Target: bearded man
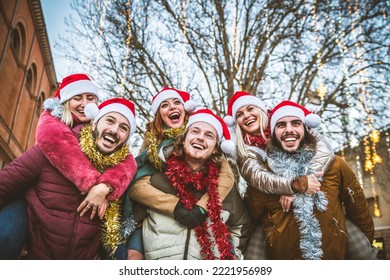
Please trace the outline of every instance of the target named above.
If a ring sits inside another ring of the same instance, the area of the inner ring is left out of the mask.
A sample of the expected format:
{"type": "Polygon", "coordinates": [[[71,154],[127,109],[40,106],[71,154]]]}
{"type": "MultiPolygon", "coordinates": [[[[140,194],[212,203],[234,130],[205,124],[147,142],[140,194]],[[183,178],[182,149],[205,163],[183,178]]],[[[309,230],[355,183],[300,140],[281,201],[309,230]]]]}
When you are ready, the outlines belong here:
{"type": "MultiPolygon", "coordinates": [[[[304,193],[298,193],[293,196],[292,211],[284,211],[279,201],[279,195],[269,194],[264,193],[252,187],[248,187],[244,200],[253,221],[262,225],[264,232],[266,247],[267,257],[271,259],[347,259],[348,240],[346,218],[350,220],[363,232],[369,243],[372,243],[374,232],[373,220],[369,213],[363,190],[352,170],[341,157],[335,156],[334,161],[320,179],[322,187],[313,194],[304,193]]],[[[272,136],[269,144],[266,165],[269,170],[288,179],[297,179],[315,173],[312,164],[312,159],[316,149],[317,140],[307,129],[306,125],[308,110],[296,103],[289,101],[283,101],[272,110],[270,123],[272,136]]]]}
{"type": "MultiPolygon", "coordinates": [[[[100,186],[99,189],[92,188],[86,192],[81,191],[56,168],[51,163],[44,154],[39,146],[35,145],[0,171],[0,209],[4,207],[8,199],[19,193],[25,192],[29,223],[29,241],[27,247],[27,259],[95,259],[98,255],[98,249],[102,240],[102,219],[104,213],[104,223],[103,233],[117,226],[119,222],[119,204],[115,201],[108,202],[107,198],[112,190],[107,186],[100,186]],[[96,211],[100,215],[95,215],[96,211]]],[[[121,98],[113,98],[103,102],[98,106],[91,103],[89,113],[94,124],[85,126],[76,126],[72,130],[77,137],[80,133],[80,147],[97,171],[102,172],[132,156],[129,149],[130,138],[135,130],[135,113],[134,104],[128,100],[121,98]]],[[[119,242],[119,238],[105,243],[114,251],[119,242]]],[[[135,176],[136,168],[134,158],[132,158],[132,174],[127,174],[131,177],[135,176]]],[[[62,153],[73,153],[70,149],[62,153]]],[[[68,162],[63,164],[73,164],[68,162]]]]}

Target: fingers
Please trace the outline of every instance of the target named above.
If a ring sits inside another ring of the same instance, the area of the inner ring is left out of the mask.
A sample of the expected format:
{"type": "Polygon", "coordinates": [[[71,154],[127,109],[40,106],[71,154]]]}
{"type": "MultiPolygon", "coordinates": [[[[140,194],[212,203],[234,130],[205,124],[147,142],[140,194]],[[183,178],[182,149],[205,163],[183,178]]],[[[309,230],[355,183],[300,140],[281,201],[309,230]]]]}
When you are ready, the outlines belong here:
{"type": "Polygon", "coordinates": [[[94,206],[92,207],[91,208],[91,212],[90,219],[92,220],[95,216],[97,212],[97,208],[98,207],[94,206]]]}
{"type": "Polygon", "coordinates": [[[91,208],[91,213],[90,217],[92,220],[95,216],[97,211],[97,206],[93,205],[92,203],[85,200],[84,200],[79,206],[76,211],[80,213],[80,217],[84,216],[91,208]]]}

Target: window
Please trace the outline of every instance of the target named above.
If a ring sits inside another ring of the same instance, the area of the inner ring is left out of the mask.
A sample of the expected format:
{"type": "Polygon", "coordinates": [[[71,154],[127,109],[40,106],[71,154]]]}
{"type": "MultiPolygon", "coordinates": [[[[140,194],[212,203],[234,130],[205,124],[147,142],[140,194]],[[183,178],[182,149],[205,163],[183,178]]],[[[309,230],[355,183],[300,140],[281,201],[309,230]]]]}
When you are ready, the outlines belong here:
{"type": "Polygon", "coordinates": [[[38,96],[36,106],[36,113],[38,117],[41,115],[43,106],[43,101],[45,100],[45,96],[44,92],[40,92],[42,93],[38,96]]]}
{"type": "Polygon", "coordinates": [[[27,71],[26,75],[26,79],[25,84],[31,96],[35,96],[34,95],[36,89],[37,81],[37,68],[35,63],[33,63],[27,71]]]}
{"type": "Polygon", "coordinates": [[[19,63],[22,63],[25,57],[26,47],[26,34],[25,29],[22,23],[19,22],[12,31],[11,34],[11,40],[12,48],[14,52],[16,58],[19,63]]]}

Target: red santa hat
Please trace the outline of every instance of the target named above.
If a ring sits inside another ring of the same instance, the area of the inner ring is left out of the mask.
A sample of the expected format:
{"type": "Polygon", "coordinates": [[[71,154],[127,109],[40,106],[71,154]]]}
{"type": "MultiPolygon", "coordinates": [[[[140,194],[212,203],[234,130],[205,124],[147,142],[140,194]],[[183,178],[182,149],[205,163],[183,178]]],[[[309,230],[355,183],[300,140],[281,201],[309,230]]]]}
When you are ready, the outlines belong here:
{"type": "Polygon", "coordinates": [[[321,120],[320,116],[310,111],[304,107],[294,102],[288,100],[284,100],[274,107],[271,113],[271,118],[270,123],[271,129],[271,133],[273,133],[276,124],[278,120],[284,117],[293,116],[297,117],[306,125],[310,128],[316,128],[321,124],[321,120]]]}
{"type": "Polygon", "coordinates": [[[62,81],[60,86],[55,95],[55,97],[59,99],[61,103],[63,103],[75,96],[80,94],[87,93],[92,93],[98,97],[98,89],[96,86],[86,74],[72,74],[65,77],[62,81]]]}
{"type": "Polygon", "coordinates": [[[228,103],[228,109],[227,116],[224,117],[224,120],[229,127],[231,127],[235,125],[236,119],[236,114],[239,109],[244,106],[251,105],[253,105],[257,107],[267,114],[267,111],[265,103],[258,98],[254,96],[247,92],[241,91],[237,91],[231,98],[228,103]]]}
{"type": "Polygon", "coordinates": [[[178,98],[182,103],[184,107],[187,112],[191,112],[195,110],[197,106],[195,102],[194,101],[190,99],[190,94],[187,92],[175,89],[173,88],[165,87],[155,95],[153,96],[152,101],[152,106],[151,104],[153,114],[156,115],[157,112],[162,102],[163,102],[168,99],[174,98],[178,98]]]}
{"type": "Polygon", "coordinates": [[[94,103],[89,103],[85,106],[84,111],[85,114],[88,118],[93,119],[93,123],[97,123],[99,119],[108,113],[112,112],[116,112],[121,114],[129,120],[130,126],[130,132],[129,136],[128,141],[135,131],[136,126],[135,115],[136,117],[134,104],[132,101],[119,97],[115,97],[107,100],[103,102],[98,106],[94,103]]]}
{"type": "Polygon", "coordinates": [[[204,108],[205,109],[200,109],[191,114],[187,123],[186,128],[190,127],[193,123],[198,122],[203,122],[207,123],[211,125],[216,129],[220,143],[221,150],[225,153],[232,154],[235,152],[235,143],[231,140],[231,136],[228,128],[226,124],[222,118],[213,113],[210,109],[204,108]]]}

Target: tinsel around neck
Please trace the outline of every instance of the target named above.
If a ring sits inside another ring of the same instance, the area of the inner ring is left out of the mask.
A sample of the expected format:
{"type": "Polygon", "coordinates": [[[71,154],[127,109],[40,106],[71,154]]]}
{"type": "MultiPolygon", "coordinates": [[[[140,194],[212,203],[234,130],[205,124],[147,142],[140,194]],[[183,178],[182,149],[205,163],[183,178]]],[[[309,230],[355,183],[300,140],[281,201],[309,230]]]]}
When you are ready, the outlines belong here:
{"type": "MultiPolygon", "coordinates": [[[[118,246],[123,240],[122,232],[131,232],[134,230],[135,224],[130,217],[121,227],[121,203],[119,199],[118,200],[110,201],[105,212],[102,224],[102,242],[104,247],[108,252],[110,256],[113,256],[118,246]]],[[[82,150],[94,166],[99,172],[103,172],[108,168],[116,165],[124,160],[130,153],[127,143],[110,155],[104,155],[97,150],[93,133],[92,126],[87,124],[80,133],[80,139],[79,144],[82,150]]]]}
{"type": "MultiPolygon", "coordinates": [[[[157,138],[156,134],[152,131],[147,131],[145,134],[145,138],[148,144],[147,152],[148,154],[149,160],[152,164],[157,170],[162,171],[163,164],[161,159],[159,157],[159,144],[161,143],[157,143],[157,138]]],[[[163,140],[166,139],[175,139],[184,132],[186,127],[185,122],[181,127],[177,128],[168,128],[163,131],[163,140]]]]}
{"type": "Polygon", "coordinates": [[[86,125],[82,130],[80,134],[80,139],[79,144],[82,150],[94,166],[99,172],[102,172],[108,168],[118,164],[126,158],[126,156],[130,154],[130,152],[127,144],[124,144],[121,148],[117,150],[113,153],[109,155],[104,155],[97,150],[94,137],[93,136],[93,131],[91,125],[86,125]]]}
{"type": "Polygon", "coordinates": [[[200,225],[194,228],[195,233],[198,242],[201,248],[201,254],[204,259],[212,260],[217,258],[213,253],[213,246],[216,246],[220,254],[220,259],[233,259],[232,249],[232,245],[229,241],[231,237],[228,227],[224,224],[221,217],[222,207],[220,196],[218,190],[218,178],[220,170],[215,162],[209,160],[205,165],[203,172],[193,173],[182,157],[173,156],[167,160],[167,168],[165,172],[173,187],[177,190],[180,200],[186,209],[191,209],[199,199],[189,189],[190,185],[195,189],[205,191],[209,194],[209,200],[207,204],[208,208],[208,215],[211,222],[209,226],[207,221],[203,221],[200,225]]]}
{"type": "MultiPolygon", "coordinates": [[[[328,200],[325,194],[321,191],[320,191],[313,195],[309,195],[304,193],[295,194],[292,204],[295,219],[299,225],[300,235],[300,248],[302,252],[302,258],[307,259],[316,260],[321,258],[323,254],[322,245],[322,232],[319,222],[314,213],[315,208],[320,212],[327,210],[328,200]]],[[[270,149],[268,162],[271,169],[278,175],[291,180],[314,173],[312,166],[312,161],[314,154],[314,150],[308,147],[299,149],[294,153],[287,153],[277,147],[270,149]]]]}

